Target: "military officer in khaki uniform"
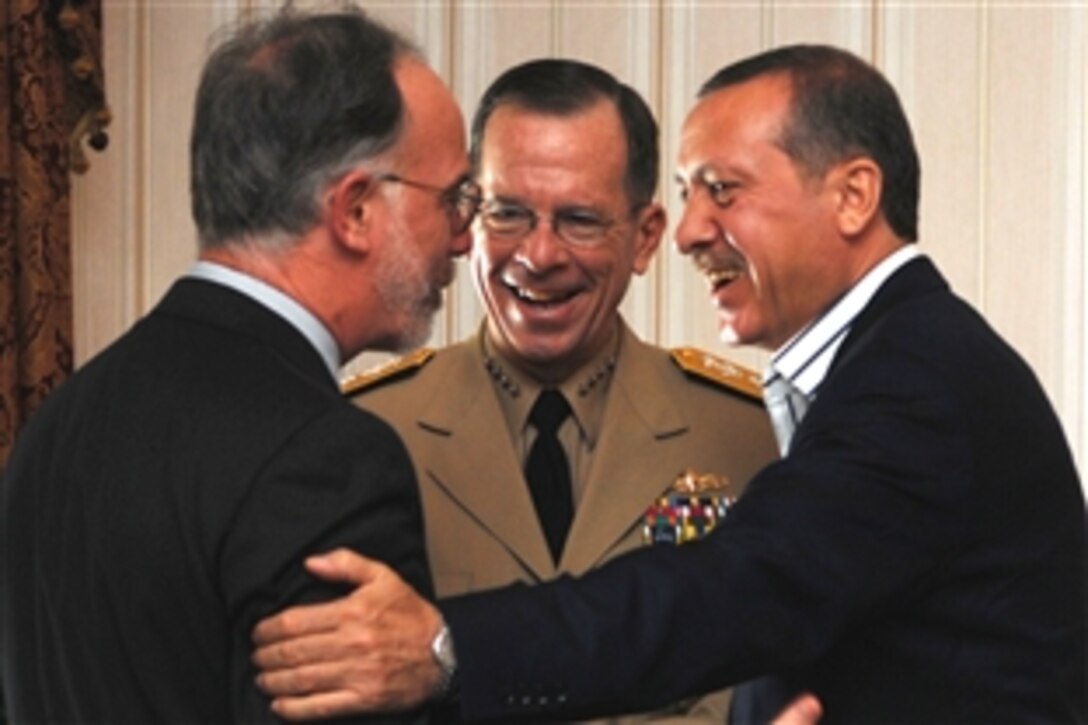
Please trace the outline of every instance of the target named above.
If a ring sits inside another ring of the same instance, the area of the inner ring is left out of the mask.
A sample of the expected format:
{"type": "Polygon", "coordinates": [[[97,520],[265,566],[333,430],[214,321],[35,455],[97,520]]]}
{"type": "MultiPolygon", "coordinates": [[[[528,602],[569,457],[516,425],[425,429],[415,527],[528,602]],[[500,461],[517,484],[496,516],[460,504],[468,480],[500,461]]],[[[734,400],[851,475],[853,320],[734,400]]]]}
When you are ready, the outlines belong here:
{"type": "MultiPolygon", "coordinates": [[[[719,504],[739,494],[750,477],[777,454],[756,379],[748,371],[695,350],[666,351],[638,340],[617,312],[632,275],[645,272],[665,228],[664,210],[653,199],[657,176],[657,125],[638,94],[597,68],[570,61],[548,60],[523,64],[502,75],[484,95],[473,125],[473,164],[484,196],[470,265],[488,315],[478,335],[437,352],[423,349],[381,370],[344,384],[356,403],[386,418],[400,433],[414,461],[422,495],[428,552],[439,597],[515,582],[538,583],[563,573],[580,574],[619,554],[643,545],[674,545],[708,523],[687,505],[709,500],[719,504]],[[523,471],[540,431],[529,417],[542,389],[558,390],[571,410],[556,433],[569,468],[569,513],[558,542],[549,538],[523,471]],[[692,479],[711,482],[702,497],[677,490],[692,479]]],[[[717,693],[641,718],[725,721],[728,693],[717,693]]]]}

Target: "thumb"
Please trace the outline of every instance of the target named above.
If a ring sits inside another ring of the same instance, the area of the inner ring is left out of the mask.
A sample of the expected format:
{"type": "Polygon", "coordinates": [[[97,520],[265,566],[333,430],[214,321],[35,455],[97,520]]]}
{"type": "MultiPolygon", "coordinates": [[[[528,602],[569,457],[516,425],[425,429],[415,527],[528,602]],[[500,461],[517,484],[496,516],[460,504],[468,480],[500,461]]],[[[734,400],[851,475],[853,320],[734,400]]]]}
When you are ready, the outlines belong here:
{"type": "Polygon", "coordinates": [[[822,715],[822,705],[816,696],[806,692],[797,697],[777,716],[772,725],[813,725],[818,722],[822,715]]]}
{"type": "Polygon", "coordinates": [[[337,581],[359,586],[371,583],[382,574],[386,567],[380,562],[366,558],[348,548],[340,548],[327,553],[307,558],[305,564],[308,571],[318,577],[328,581],[337,581]]]}

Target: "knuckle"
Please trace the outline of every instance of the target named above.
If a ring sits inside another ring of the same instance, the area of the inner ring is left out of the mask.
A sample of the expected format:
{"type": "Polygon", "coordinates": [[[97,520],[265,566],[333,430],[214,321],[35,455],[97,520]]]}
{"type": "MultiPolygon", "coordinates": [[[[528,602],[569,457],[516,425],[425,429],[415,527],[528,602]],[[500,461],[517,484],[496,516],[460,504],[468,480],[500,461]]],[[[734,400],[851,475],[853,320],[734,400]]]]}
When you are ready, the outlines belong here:
{"type": "Polygon", "coordinates": [[[274,623],[276,624],[277,630],[288,636],[293,635],[297,626],[297,620],[292,611],[285,611],[275,617],[274,623]]]}
{"type": "Polygon", "coordinates": [[[300,647],[297,643],[289,642],[280,645],[279,658],[281,665],[288,666],[295,666],[301,662],[303,654],[300,647]]]}

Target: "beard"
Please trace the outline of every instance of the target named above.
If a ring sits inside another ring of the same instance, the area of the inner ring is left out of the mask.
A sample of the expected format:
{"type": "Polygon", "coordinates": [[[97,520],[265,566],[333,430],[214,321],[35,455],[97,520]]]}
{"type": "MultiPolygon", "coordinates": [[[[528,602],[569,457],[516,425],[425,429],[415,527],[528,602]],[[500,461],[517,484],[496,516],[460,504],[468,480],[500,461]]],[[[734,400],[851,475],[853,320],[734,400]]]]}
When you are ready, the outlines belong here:
{"type": "Polygon", "coordinates": [[[387,348],[395,352],[404,352],[420,346],[428,340],[432,331],[434,315],[441,308],[443,288],[453,280],[453,263],[445,254],[430,261],[403,226],[390,237],[377,266],[376,290],[394,325],[387,348]]]}

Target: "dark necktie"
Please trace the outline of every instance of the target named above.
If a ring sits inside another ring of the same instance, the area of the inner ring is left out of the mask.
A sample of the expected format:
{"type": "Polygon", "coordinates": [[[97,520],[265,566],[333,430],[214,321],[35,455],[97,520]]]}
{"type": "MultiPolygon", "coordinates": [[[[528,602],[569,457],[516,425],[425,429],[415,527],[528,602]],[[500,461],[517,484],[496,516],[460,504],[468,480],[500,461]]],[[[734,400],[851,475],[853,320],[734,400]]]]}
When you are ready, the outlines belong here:
{"type": "Polygon", "coordinates": [[[535,507],[547,540],[554,561],[558,563],[573,516],[573,504],[569,462],[556,434],[559,427],[570,414],[571,408],[561,393],[553,389],[547,389],[541,392],[530,413],[529,419],[536,429],[537,434],[526,462],[525,473],[535,507]]]}

